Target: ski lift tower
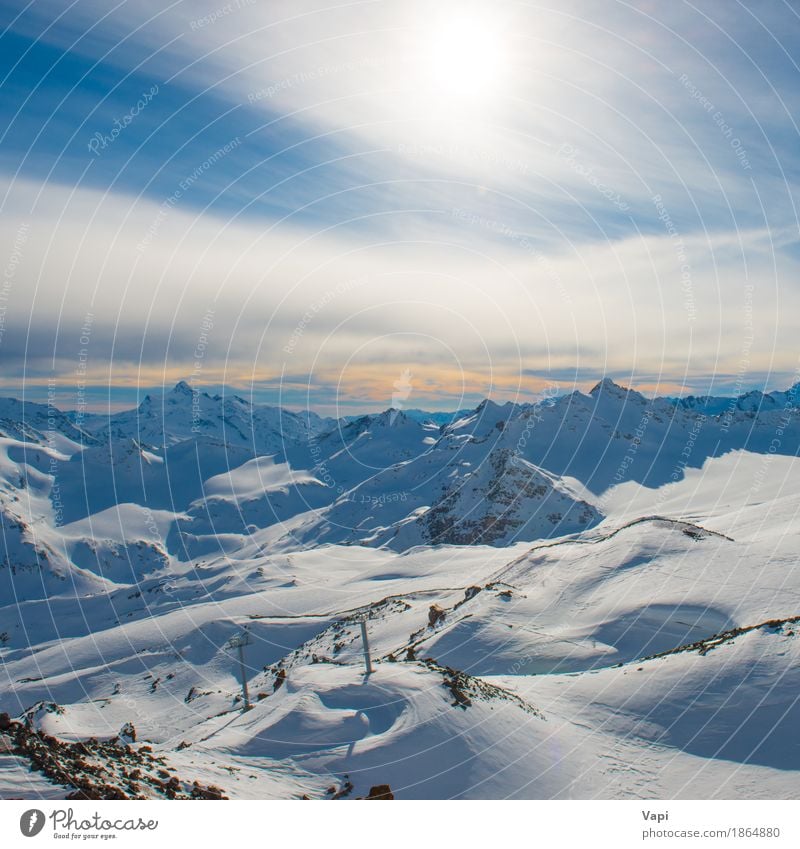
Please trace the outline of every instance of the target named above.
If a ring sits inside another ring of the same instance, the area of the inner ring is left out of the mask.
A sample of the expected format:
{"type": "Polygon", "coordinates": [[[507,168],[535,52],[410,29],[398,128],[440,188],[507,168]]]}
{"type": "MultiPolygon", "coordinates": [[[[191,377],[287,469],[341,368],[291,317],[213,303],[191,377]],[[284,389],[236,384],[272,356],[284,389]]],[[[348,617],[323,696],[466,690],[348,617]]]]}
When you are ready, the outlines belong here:
{"type": "Polygon", "coordinates": [[[228,647],[238,649],[242,690],[243,706],[243,711],[247,711],[251,709],[244,658],[244,647],[251,643],[250,635],[246,628],[242,632],[229,640],[228,647]]]}
{"type": "Polygon", "coordinates": [[[366,616],[360,620],[360,625],[362,640],[365,666],[367,677],[373,673],[373,668],[371,660],[367,629],[367,618],[366,616]]]}

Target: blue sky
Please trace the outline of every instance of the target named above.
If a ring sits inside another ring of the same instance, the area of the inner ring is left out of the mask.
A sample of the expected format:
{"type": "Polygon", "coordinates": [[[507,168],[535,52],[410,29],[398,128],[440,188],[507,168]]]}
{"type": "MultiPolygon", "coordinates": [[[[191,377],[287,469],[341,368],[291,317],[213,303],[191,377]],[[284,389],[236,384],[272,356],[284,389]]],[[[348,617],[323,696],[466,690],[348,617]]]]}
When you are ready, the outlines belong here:
{"type": "Polygon", "coordinates": [[[500,400],[529,397],[555,381],[566,390],[606,374],[647,391],[695,392],[784,387],[798,380],[798,210],[800,17],[789,2],[519,2],[186,2],[4,3],[0,16],[0,218],[5,270],[0,293],[2,380],[7,392],[40,399],[52,384],[66,407],[81,393],[93,403],[128,404],[142,391],[183,378],[211,387],[228,384],[262,399],[344,412],[388,406],[397,376],[410,369],[414,406],[455,409],[490,394],[500,400]]]}

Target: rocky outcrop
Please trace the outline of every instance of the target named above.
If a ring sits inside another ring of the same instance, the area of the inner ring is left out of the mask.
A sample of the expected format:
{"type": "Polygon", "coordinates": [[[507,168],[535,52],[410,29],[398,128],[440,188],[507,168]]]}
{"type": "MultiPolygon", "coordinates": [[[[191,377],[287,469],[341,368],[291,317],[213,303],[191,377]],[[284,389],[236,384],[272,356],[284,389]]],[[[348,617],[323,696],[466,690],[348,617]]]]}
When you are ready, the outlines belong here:
{"type": "Polygon", "coordinates": [[[391,785],[385,784],[377,785],[371,787],[365,799],[368,800],[394,800],[395,798],[390,786],[391,785]]]}
{"type": "Polygon", "coordinates": [[[5,713],[0,715],[0,730],[6,739],[9,753],[18,756],[29,763],[31,770],[39,772],[55,785],[63,785],[66,799],[91,799],[96,800],[119,799],[225,799],[223,791],[216,787],[183,780],[169,769],[165,757],[154,755],[149,746],[134,747],[123,741],[122,732],[128,729],[131,733],[124,735],[129,739],[136,734],[132,724],[128,723],[114,740],[103,742],[93,738],[78,742],[66,742],[34,729],[30,723],[13,720],[5,713]]]}

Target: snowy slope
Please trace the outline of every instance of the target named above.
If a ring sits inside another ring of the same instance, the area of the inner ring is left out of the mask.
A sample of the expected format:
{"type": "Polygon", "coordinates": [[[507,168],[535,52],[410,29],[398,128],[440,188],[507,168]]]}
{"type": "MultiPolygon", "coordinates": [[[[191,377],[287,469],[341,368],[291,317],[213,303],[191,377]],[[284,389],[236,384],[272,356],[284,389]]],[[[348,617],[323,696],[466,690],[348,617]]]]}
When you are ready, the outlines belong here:
{"type": "MultiPolygon", "coordinates": [[[[800,476],[798,412],[791,392],[764,400],[746,396],[713,415],[712,405],[648,399],[603,380],[590,392],[527,405],[485,404],[441,426],[393,410],[328,424],[205,395],[204,433],[191,432],[196,395],[182,386],[137,411],[88,422],[92,438],[48,434],[17,422],[0,441],[0,514],[4,546],[0,568],[0,710],[48,735],[51,758],[72,758],[72,743],[97,737],[88,750],[117,790],[131,796],[196,795],[212,785],[231,798],[357,797],[386,782],[398,798],[800,797],[800,754],[793,730],[798,720],[800,582],[797,565],[800,476]],[[248,630],[245,658],[252,710],[243,712],[237,655],[230,640],[248,630]],[[360,620],[367,620],[374,673],[364,675],[360,620]],[[121,729],[132,753],[117,755],[121,729]],[[129,779],[134,760],[146,779],[129,779]]],[[[12,737],[0,738],[0,796],[63,797],[75,790],[57,769],[47,780],[12,737]]]]}

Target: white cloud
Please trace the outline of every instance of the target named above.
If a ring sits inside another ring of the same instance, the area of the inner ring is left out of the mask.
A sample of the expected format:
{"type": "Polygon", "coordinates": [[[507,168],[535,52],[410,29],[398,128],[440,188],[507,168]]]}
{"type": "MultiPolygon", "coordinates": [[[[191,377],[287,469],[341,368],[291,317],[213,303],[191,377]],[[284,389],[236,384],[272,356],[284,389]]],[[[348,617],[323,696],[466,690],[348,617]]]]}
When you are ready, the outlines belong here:
{"type": "MultiPolygon", "coordinates": [[[[457,4],[454,16],[475,7],[490,16],[491,36],[507,46],[502,69],[475,94],[440,84],[426,92],[431,67],[420,45],[430,43],[430,4],[421,2],[326,4],[257,1],[223,13],[212,3],[164,4],[143,0],[100,19],[100,4],[83,3],[41,37],[64,46],[98,23],[74,48],[125,66],[131,53],[178,40],[147,63],[147,72],[199,91],[207,87],[266,116],[305,128],[306,138],[336,132],[337,145],[354,154],[377,150],[339,166],[345,193],[316,231],[308,224],[199,215],[180,202],[165,215],[157,200],[17,182],[4,212],[7,244],[20,217],[31,217],[31,233],[8,312],[5,353],[43,373],[48,367],[47,335],[59,328],[55,370],[69,375],[81,322],[94,314],[93,361],[100,376],[113,349],[115,379],[187,370],[207,311],[213,310],[214,377],[316,373],[324,383],[377,364],[403,365],[404,358],[456,373],[503,373],[511,386],[516,373],[576,367],[681,379],[684,374],[737,373],[747,348],[747,370],[793,372],[797,319],[797,263],[784,248],[796,230],[793,193],[780,174],[788,138],[772,131],[793,99],[740,67],[748,29],[722,10],[716,20],[742,41],[701,55],[695,34],[713,27],[699,13],[642,3],[637,10],[576,2],[551,10],[501,3],[457,4]],[[728,127],[745,141],[753,169],[744,169],[728,127]],[[750,324],[748,286],[753,286],[752,345],[746,345],[750,324]],[[364,214],[358,228],[339,226],[364,214]]],[[[23,20],[37,33],[48,15],[38,3],[23,20]]],[[[318,198],[341,187],[320,176],[318,198]]],[[[247,143],[269,145],[257,132],[247,143]]],[[[465,84],[477,85],[472,68],[465,84]]]]}
{"type": "Polygon", "coordinates": [[[441,243],[370,243],[284,226],[276,229],[172,208],[143,252],[136,248],[160,212],[155,203],[88,191],[18,183],[12,192],[2,238],[7,244],[35,195],[40,195],[9,300],[7,325],[14,330],[4,338],[8,381],[14,381],[13,357],[32,374],[47,372],[52,349],[38,343],[58,329],[56,375],[69,381],[73,376],[82,324],[92,314],[89,372],[101,381],[113,349],[112,380],[123,381],[190,373],[207,312],[214,316],[202,367],[209,383],[223,375],[237,382],[254,373],[260,378],[311,373],[327,383],[383,363],[392,370],[411,360],[432,371],[439,367],[453,379],[460,371],[493,373],[509,381],[523,372],[580,367],[681,380],[682,376],[738,371],[748,326],[747,301],[752,303],[753,344],[748,348],[748,370],[791,372],[796,366],[792,340],[797,339],[800,302],[787,280],[797,277],[797,263],[784,255],[776,268],[771,240],[763,231],[680,237],[646,236],[605,243],[575,244],[569,252],[542,254],[516,232],[498,232],[492,221],[461,221],[441,243]],[[24,328],[34,328],[26,349],[24,328]]]}

